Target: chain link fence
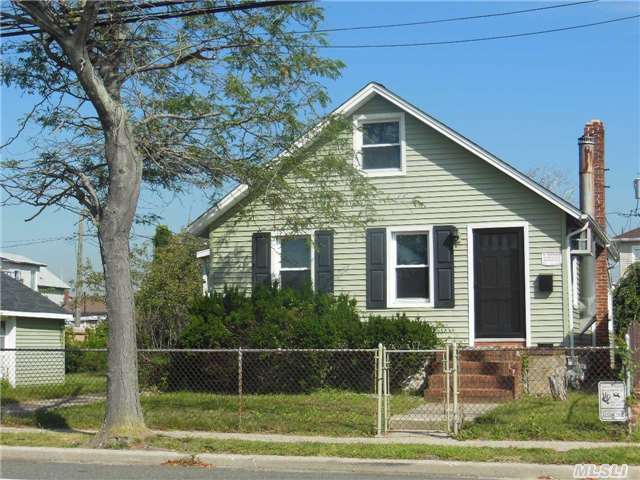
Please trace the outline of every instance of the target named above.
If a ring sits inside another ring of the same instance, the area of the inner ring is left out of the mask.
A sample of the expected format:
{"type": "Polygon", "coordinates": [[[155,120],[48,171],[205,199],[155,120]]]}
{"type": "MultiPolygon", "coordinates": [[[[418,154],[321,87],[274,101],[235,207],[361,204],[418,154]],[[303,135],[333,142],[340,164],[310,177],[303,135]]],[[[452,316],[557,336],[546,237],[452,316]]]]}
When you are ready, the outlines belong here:
{"type": "MultiPolygon", "coordinates": [[[[139,383],[143,410],[149,427],[159,429],[365,436],[397,431],[433,431],[469,434],[492,438],[578,438],[589,428],[603,435],[625,429],[619,423],[604,431],[598,417],[598,381],[624,379],[621,363],[612,349],[601,347],[562,348],[457,348],[452,345],[433,350],[386,350],[381,344],[378,349],[346,350],[281,349],[139,350],[139,383]],[[546,425],[544,420],[553,418],[556,425],[546,425]],[[552,427],[566,431],[548,431],[552,427]]],[[[3,424],[51,427],[98,428],[103,420],[107,386],[107,351],[99,349],[47,350],[38,349],[0,350],[0,413],[3,424]]]]}
{"type": "Polygon", "coordinates": [[[549,438],[595,439],[604,440],[624,435],[626,427],[625,423],[605,423],[599,420],[598,383],[602,381],[625,381],[626,376],[621,360],[612,347],[574,347],[499,348],[495,347],[477,348],[466,347],[456,350],[456,377],[457,401],[455,431],[491,438],[514,438],[518,439],[549,438]]]}
{"type": "MultiPolygon", "coordinates": [[[[322,434],[333,435],[371,435],[375,433],[378,404],[376,389],[376,350],[246,349],[187,350],[142,350],[138,353],[139,384],[142,405],[147,423],[153,428],[166,429],[322,434]]],[[[0,350],[0,408],[3,424],[54,426],[82,426],[90,428],[99,426],[104,410],[107,382],[107,350],[20,350],[0,350]]]]}
{"type": "Polygon", "coordinates": [[[386,389],[385,394],[385,410],[386,426],[388,431],[447,431],[450,420],[450,381],[448,348],[438,350],[385,350],[386,389]]]}

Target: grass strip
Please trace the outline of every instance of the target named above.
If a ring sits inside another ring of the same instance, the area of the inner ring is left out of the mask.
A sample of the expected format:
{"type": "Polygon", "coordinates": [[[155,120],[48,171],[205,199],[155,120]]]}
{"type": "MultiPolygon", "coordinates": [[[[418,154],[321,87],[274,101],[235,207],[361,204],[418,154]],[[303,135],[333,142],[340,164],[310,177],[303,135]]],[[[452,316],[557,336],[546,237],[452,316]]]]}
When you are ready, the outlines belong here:
{"type": "MultiPolygon", "coordinates": [[[[181,439],[163,436],[156,436],[146,439],[145,447],[196,455],[204,453],[225,454],[302,456],[312,457],[317,456],[369,459],[440,460],[457,461],[534,463],[541,464],[573,464],[580,463],[640,465],[640,448],[626,447],[616,447],[581,449],[562,452],[541,448],[490,448],[455,446],[412,445],[402,444],[357,444],[293,443],[229,440],[220,440],[187,438],[181,439]]],[[[79,447],[91,437],[87,434],[46,432],[42,433],[29,432],[19,433],[2,433],[0,441],[2,445],[65,447],[79,447]]]]}

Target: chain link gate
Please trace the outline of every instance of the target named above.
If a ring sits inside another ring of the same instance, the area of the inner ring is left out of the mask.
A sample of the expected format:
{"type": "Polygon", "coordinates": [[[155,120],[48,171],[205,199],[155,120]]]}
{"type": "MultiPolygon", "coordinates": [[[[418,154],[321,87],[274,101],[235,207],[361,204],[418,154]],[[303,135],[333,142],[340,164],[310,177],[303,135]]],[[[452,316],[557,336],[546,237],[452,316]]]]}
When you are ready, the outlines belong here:
{"type": "Polygon", "coordinates": [[[380,344],[376,356],[376,373],[377,383],[376,390],[378,397],[377,434],[382,435],[392,431],[405,431],[457,433],[458,425],[457,404],[457,356],[455,344],[449,344],[445,347],[440,349],[411,350],[387,349],[380,344]]]}

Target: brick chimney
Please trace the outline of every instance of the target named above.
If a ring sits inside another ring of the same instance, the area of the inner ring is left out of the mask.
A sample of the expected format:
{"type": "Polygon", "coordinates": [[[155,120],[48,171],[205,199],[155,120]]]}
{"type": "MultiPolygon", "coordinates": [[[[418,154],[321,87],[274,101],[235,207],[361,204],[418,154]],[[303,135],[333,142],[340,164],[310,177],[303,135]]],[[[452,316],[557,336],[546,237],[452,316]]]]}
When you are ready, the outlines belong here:
{"type": "MultiPolygon", "coordinates": [[[[593,197],[591,201],[592,211],[587,211],[601,227],[603,231],[607,231],[605,200],[605,134],[603,121],[598,120],[592,120],[584,126],[584,135],[591,138],[594,143],[592,165],[593,184],[591,193],[593,197]]],[[[606,248],[597,247],[595,262],[595,304],[596,326],[596,345],[609,345],[608,323],[609,319],[608,306],[609,282],[608,275],[608,253],[606,248]]]]}

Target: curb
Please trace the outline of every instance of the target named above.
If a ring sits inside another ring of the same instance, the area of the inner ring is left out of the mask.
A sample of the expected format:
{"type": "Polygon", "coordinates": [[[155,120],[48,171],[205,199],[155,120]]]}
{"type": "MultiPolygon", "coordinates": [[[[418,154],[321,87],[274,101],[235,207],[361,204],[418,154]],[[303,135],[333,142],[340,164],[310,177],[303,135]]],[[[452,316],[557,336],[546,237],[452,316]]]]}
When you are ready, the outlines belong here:
{"type": "MultiPolygon", "coordinates": [[[[260,471],[355,473],[398,475],[405,474],[455,475],[467,476],[472,472],[474,476],[507,479],[536,479],[547,476],[556,480],[573,479],[573,465],[548,465],[509,463],[488,463],[428,460],[360,459],[324,457],[277,456],[270,455],[202,454],[197,456],[198,460],[220,468],[260,471]]],[[[170,460],[178,460],[189,455],[166,451],[133,451],[74,448],[26,447],[2,447],[0,449],[0,459],[5,460],[17,460],[39,462],[63,463],[141,465],[158,465],[170,460]]],[[[630,465],[628,478],[637,478],[640,474],[640,467],[630,465]]]]}

